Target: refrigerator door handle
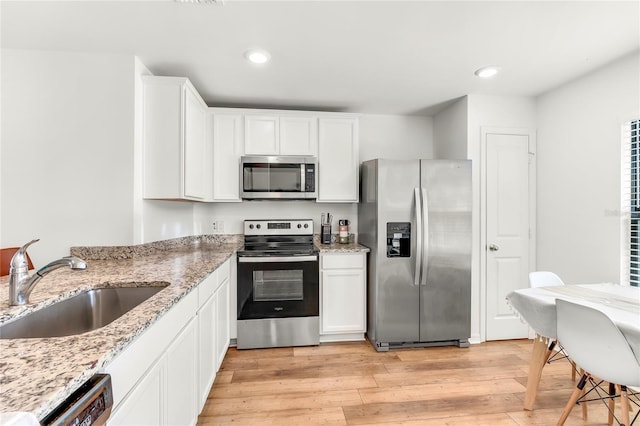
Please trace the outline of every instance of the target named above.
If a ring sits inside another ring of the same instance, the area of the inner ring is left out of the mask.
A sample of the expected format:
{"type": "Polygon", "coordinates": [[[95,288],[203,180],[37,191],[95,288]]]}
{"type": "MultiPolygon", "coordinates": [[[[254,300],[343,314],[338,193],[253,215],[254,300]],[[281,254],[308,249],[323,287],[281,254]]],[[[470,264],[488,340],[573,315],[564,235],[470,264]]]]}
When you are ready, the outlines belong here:
{"type": "Polygon", "coordinates": [[[426,188],[421,188],[422,210],[422,231],[423,235],[421,237],[422,241],[423,241],[421,266],[422,268],[420,285],[427,285],[428,266],[429,248],[429,218],[428,214],[429,208],[427,193],[426,188]]]}
{"type": "Polygon", "coordinates": [[[421,199],[420,188],[415,188],[414,191],[415,204],[416,222],[416,228],[415,232],[416,240],[415,268],[414,277],[414,285],[416,286],[420,285],[421,272],[422,266],[422,246],[423,242],[422,239],[423,236],[422,231],[422,204],[421,199]]]}

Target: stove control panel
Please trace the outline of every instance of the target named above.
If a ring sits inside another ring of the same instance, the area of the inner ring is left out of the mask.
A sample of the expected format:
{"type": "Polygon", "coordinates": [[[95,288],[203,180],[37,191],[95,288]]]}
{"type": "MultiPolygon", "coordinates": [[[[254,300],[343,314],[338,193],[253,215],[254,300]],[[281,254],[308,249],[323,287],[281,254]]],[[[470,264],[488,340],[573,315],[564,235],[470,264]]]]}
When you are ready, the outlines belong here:
{"type": "Polygon", "coordinates": [[[292,220],[286,219],[288,220],[244,220],[244,235],[313,235],[313,219],[296,219],[292,220]]]}

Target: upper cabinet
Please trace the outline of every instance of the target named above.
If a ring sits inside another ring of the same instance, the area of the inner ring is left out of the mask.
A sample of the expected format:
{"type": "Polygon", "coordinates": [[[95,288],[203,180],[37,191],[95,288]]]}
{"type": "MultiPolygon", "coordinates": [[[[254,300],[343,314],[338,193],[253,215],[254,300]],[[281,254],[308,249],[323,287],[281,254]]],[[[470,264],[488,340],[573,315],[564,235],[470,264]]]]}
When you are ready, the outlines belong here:
{"type": "Polygon", "coordinates": [[[349,202],[354,203],[358,202],[359,186],[359,122],[357,118],[321,117],[319,121],[318,186],[318,202],[349,202]]]}
{"type": "Polygon", "coordinates": [[[240,181],[240,160],[242,156],[308,156],[317,158],[318,191],[317,202],[346,203],[357,203],[359,187],[359,124],[358,115],[326,112],[221,108],[208,108],[189,80],[181,77],[142,76],[143,85],[144,199],[158,199],[227,202],[241,202],[240,181]]]}
{"type": "Polygon", "coordinates": [[[245,141],[244,145],[245,155],[284,155],[317,156],[317,117],[307,115],[257,114],[251,113],[245,115],[245,141]]]}
{"type": "Polygon", "coordinates": [[[207,121],[208,137],[212,143],[213,154],[212,161],[212,201],[223,202],[241,202],[240,193],[240,158],[243,154],[244,139],[243,134],[243,115],[235,109],[209,108],[207,121]]]}
{"type": "Polygon", "coordinates": [[[143,129],[144,151],[144,198],[153,199],[178,199],[204,201],[211,199],[211,161],[210,139],[206,137],[206,105],[193,86],[187,78],[175,77],[143,76],[143,129]]]}

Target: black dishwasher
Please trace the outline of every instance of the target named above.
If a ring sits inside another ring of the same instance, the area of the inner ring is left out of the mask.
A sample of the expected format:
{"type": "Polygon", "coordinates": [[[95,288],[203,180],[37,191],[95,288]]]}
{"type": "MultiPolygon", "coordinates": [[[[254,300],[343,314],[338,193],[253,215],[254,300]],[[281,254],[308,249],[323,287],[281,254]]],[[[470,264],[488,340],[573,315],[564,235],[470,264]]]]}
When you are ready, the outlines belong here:
{"type": "Polygon", "coordinates": [[[92,377],[42,420],[42,425],[74,425],[82,426],[97,425],[105,425],[110,414],[113,404],[113,395],[111,383],[111,376],[107,374],[97,374],[92,377]]]}

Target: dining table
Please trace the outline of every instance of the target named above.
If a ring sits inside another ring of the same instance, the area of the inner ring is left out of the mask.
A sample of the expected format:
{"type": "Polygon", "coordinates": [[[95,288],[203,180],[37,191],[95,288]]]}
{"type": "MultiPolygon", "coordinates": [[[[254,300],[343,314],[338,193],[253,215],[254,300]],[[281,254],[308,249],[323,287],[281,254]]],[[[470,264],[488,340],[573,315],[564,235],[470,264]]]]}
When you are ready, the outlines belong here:
{"type": "Polygon", "coordinates": [[[608,283],[597,283],[595,284],[578,284],[528,288],[515,290],[507,294],[506,300],[513,309],[535,332],[524,403],[524,410],[533,410],[539,383],[543,369],[553,349],[551,343],[557,341],[556,322],[556,300],[561,299],[598,309],[607,315],[619,329],[628,342],[636,358],[640,362],[640,287],[608,283]]]}

